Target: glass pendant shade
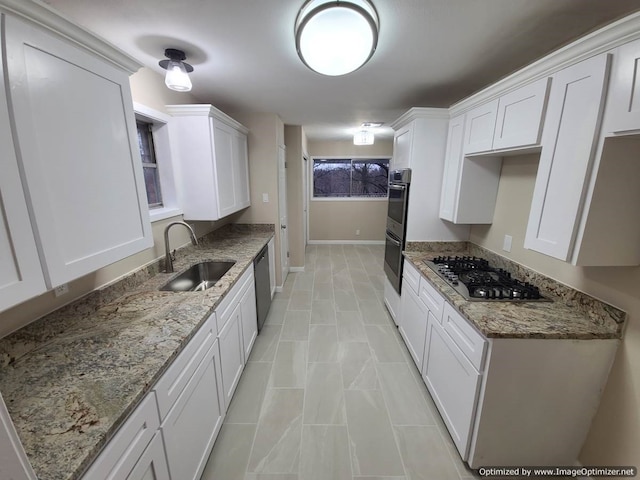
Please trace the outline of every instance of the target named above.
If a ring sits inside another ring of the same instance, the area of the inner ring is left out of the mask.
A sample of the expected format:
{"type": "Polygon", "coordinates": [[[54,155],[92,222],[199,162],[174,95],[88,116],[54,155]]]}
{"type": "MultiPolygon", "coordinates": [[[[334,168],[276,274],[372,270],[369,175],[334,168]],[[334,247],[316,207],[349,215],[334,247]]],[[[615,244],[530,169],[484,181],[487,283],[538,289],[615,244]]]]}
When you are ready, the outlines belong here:
{"type": "Polygon", "coordinates": [[[181,92],[189,92],[192,88],[192,84],[183,62],[177,61],[169,61],[165,78],[165,84],[170,89],[181,92]]]}
{"type": "Polygon", "coordinates": [[[309,68],[319,73],[330,76],[339,76],[355,71],[367,62],[374,52],[377,45],[378,31],[378,20],[376,12],[372,5],[366,0],[337,1],[311,0],[300,11],[296,24],[296,48],[301,59],[309,68]]]}
{"type": "Polygon", "coordinates": [[[354,145],[370,145],[374,144],[374,133],[366,130],[355,132],[353,140],[354,145]]]}

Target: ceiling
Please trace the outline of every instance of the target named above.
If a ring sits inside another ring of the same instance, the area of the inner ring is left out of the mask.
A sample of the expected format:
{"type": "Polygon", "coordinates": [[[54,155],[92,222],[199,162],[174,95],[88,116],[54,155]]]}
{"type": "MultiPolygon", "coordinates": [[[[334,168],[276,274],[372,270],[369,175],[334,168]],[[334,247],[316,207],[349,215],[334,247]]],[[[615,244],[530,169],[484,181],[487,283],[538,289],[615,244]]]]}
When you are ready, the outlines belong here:
{"type": "MultiPolygon", "coordinates": [[[[363,121],[392,122],[408,109],[415,106],[447,107],[580,36],[640,8],[640,0],[372,0],[380,18],[379,46],[370,61],[358,71],[341,77],[325,77],[306,68],[295,52],[293,25],[303,0],[44,0],[78,24],[106,39],[145,65],[159,72],[164,71],[157,65],[167,47],[183,49],[195,70],[191,75],[194,96],[204,103],[211,103],[225,112],[244,111],[277,113],[287,125],[303,125],[310,140],[349,138],[363,121]]],[[[393,135],[388,125],[378,133],[393,135]]]]}

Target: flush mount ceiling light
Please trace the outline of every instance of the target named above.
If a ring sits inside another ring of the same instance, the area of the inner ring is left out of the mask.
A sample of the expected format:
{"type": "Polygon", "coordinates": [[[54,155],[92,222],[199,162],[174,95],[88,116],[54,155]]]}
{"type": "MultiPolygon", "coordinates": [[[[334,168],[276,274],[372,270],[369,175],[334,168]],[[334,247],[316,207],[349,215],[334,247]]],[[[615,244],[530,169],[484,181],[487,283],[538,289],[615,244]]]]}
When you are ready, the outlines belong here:
{"type": "Polygon", "coordinates": [[[166,86],[170,89],[181,92],[187,92],[191,90],[192,84],[188,74],[194,70],[192,66],[184,62],[186,56],[184,52],[180,50],[169,48],[165,50],[165,55],[169,60],[161,60],[158,65],[167,70],[165,81],[166,86]]]}
{"type": "Polygon", "coordinates": [[[354,134],[353,141],[354,145],[370,145],[374,144],[374,133],[368,130],[360,130],[354,134]]]}
{"type": "Polygon", "coordinates": [[[366,63],[372,56],[377,46],[379,22],[375,7],[367,0],[309,0],[301,9],[295,22],[295,33],[296,49],[303,63],[316,72],[327,76],[339,76],[355,71],[366,63]]]}

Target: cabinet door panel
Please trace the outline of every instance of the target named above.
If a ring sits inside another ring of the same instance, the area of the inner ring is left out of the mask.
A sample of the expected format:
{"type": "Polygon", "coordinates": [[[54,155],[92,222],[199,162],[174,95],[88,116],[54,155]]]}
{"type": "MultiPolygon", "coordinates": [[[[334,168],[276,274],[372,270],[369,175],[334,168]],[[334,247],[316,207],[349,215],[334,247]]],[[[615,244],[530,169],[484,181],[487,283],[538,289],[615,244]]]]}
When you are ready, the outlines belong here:
{"type": "Polygon", "coordinates": [[[468,154],[492,150],[498,105],[497,99],[486,104],[475,108],[467,113],[464,147],[464,153],[468,154]]]}
{"type": "Polygon", "coordinates": [[[579,222],[583,197],[588,179],[597,137],[609,64],[609,55],[603,54],[562,70],[553,76],[548,111],[542,138],[542,151],[534,191],[525,241],[525,247],[565,261],[569,258],[575,237],[576,228],[579,222]]]}
{"type": "Polygon", "coordinates": [[[239,302],[235,306],[227,319],[222,320],[226,322],[219,334],[220,361],[222,372],[223,397],[226,411],[228,408],[243,370],[243,344],[241,328],[241,310],[239,302]]]}
{"type": "Polygon", "coordinates": [[[550,79],[546,78],[520,88],[515,91],[503,96],[499,100],[498,113],[493,143],[493,149],[519,148],[539,144],[542,130],[542,120],[545,107],[550,79]]]}
{"type": "Polygon", "coordinates": [[[89,273],[152,245],[151,232],[135,128],[128,76],[105,62],[51,34],[11,17],[6,17],[7,71],[19,152],[28,187],[28,200],[34,215],[50,285],[55,286],[89,273]]]}
{"type": "Polygon", "coordinates": [[[452,118],[449,125],[445,160],[442,190],[440,208],[440,218],[454,222],[456,214],[460,172],[463,159],[463,152],[462,150],[464,138],[465,114],[452,118]]]}
{"type": "MultiPolygon", "coordinates": [[[[0,311],[40,294],[46,290],[44,278],[22,184],[12,138],[6,96],[0,94],[0,257],[0,311]]],[[[5,92],[3,69],[0,61],[0,91],[5,92]]]]}
{"type": "Polygon", "coordinates": [[[234,171],[233,164],[234,160],[233,155],[233,137],[234,133],[232,129],[223,123],[216,120],[212,120],[214,133],[214,145],[215,151],[217,195],[218,199],[219,217],[221,218],[235,212],[236,198],[234,171]]]}
{"type": "Polygon", "coordinates": [[[255,290],[254,277],[251,276],[244,287],[244,292],[241,299],[240,304],[242,324],[243,350],[244,364],[248,359],[256,339],[258,331],[257,326],[256,292],[255,290]]]}
{"type": "Polygon", "coordinates": [[[224,414],[222,397],[222,393],[218,389],[218,379],[220,375],[220,369],[218,351],[218,345],[214,344],[199,367],[163,423],[161,427],[167,454],[167,459],[172,479],[189,480],[197,480],[201,475],[222,423],[224,414]]]}
{"type": "Polygon", "coordinates": [[[138,462],[127,478],[127,480],[170,480],[169,473],[167,466],[163,443],[160,433],[157,433],[138,462]]]}
{"type": "Polygon", "coordinates": [[[633,130],[640,130],[640,39],[620,47],[615,51],[615,55],[610,92],[607,109],[610,113],[608,123],[605,127],[607,132],[623,132],[633,130]]]}
{"type": "Polygon", "coordinates": [[[428,324],[427,338],[424,361],[423,378],[463,460],[467,459],[480,383],[480,374],[450,339],[445,331],[436,320],[431,317],[428,324]]]}
{"type": "Polygon", "coordinates": [[[394,141],[392,165],[392,169],[409,168],[410,166],[412,140],[413,131],[411,126],[407,126],[395,133],[394,141]]]}
{"type": "Polygon", "coordinates": [[[414,291],[409,287],[403,289],[401,296],[401,307],[402,315],[399,324],[399,330],[412,357],[419,371],[422,371],[427,326],[428,310],[422,305],[414,291]]]}

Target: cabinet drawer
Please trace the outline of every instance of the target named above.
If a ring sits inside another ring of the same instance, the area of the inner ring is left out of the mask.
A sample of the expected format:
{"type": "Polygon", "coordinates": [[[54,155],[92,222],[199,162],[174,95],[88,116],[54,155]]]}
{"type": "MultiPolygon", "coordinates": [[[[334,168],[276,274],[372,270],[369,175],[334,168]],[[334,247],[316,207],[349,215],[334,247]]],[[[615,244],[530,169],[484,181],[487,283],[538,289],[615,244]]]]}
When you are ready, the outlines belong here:
{"type": "Polygon", "coordinates": [[[127,478],[136,465],[154,436],[159,426],[159,421],[154,392],[150,392],[126,421],[83,477],[83,480],[113,480],[127,478]]]}
{"type": "Polygon", "coordinates": [[[477,370],[482,371],[487,343],[486,339],[461,315],[448,303],[444,302],[444,306],[442,323],[444,329],[448,335],[474,366],[477,370]]]}
{"type": "Polygon", "coordinates": [[[247,269],[241,276],[236,283],[227,293],[220,303],[216,308],[217,316],[217,333],[219,334],[223,329],[226,323],[229,319],[229,315],[239,301],[242,293],[248,282],[253,281],[254,276],[253,269],[253,265],[250,265],[247,269]]]}
{"type": "Polygon", "coordinates": [[[420,280],[419,297],[422,302],[426,305],[428,309],[439,322],[442,323],[443,311],[443,307],[445,302],[444,298],[430,282],[423,277],[420,280]]]}
{"type": "Polygon", "coordinates": [[[403,280],[413,289],[416,294],[419,292],[419,284],[421,275],[417,269],[408,261],[404,259],[403,272],[403,280]]]}
{"type": "Polygon", "coordinates": [[[155,388],[160,418],[164,419],[186,386],[204,357],[216,340],[216,314],[214,312],[187,345],[159,380],[155,388]]]}

